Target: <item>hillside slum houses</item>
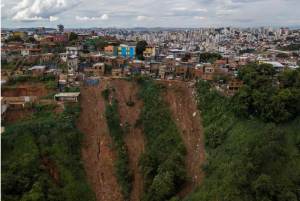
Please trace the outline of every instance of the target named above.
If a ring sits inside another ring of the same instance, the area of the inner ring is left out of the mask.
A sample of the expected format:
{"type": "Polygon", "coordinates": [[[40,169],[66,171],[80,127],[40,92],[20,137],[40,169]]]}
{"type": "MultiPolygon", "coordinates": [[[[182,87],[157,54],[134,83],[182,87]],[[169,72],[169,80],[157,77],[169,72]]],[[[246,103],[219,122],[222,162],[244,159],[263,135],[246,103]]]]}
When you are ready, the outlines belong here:
{"type": "MultiPolygon", "coordinates": [[[[7,37],[1,37],[1,60],[7,64],[14,62],[13,69],[17,69],[17,74],[23,76],[39,76],[49,74],[57,76],[58,83],[58,87],[61,91],[66,86],[80,86],[84,81],[90,86],[97,85],[100,79],[107,77],[129,77],[138,72],[143,76],[149,76],[157,79],[178,80],[189,80],[194,79],[213,80],[217,78],[221,78],[225,75],[231,78],[228,84],[228,90],[233,92],[239,89],[243,83],[236,79],[238,70],[250,62],[267,63],[273,65],[276,70],[278,76],[284,69],[298,69],[297,60],[276,58],[276,54],[281,52],[278,50],[270,49],[259,54],[246,53],[239,55],[231,52],[221,53],[222,59],[209,62],[200,58],[200,52],[190,51],[184,48],[180,48],[180,45],[170,48],[162,46],[159,42],[146,45],[142,55],[137,55],[136,46],[138,40],[131,40],[119,39],[115,36],[101,36],[94,32],[78,34],[78,40],[69,43],[70,32],[57,31],[47,32],[42,28],[38,28],[35,32],[30,34],[23,32],[18,33],[21,37],[22,41],[7,41],[8,36],[15,33],[7,31],[7,37]],[[99,40],[104,40],[107,44],[105,48],[95,47],[99,40]],[[24,42],[27,37],[34,37],[35,42],[24,42]],[[58,51],[61,46],[65,47],[58,51]]],[[[5,69],[6,74],[13,70],[5,69]]],[[[1,36],[6,36],[3,32],[1,36]]]]}

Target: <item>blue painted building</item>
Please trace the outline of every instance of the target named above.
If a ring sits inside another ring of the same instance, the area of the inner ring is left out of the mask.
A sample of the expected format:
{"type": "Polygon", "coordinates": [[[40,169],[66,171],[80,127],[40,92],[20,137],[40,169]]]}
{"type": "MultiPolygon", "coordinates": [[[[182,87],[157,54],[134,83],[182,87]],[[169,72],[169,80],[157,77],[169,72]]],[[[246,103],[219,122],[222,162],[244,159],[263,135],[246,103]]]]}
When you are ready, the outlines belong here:
{"type": "Polygon", "coordinates": [[[126,57],[135,58],[136,54],[136,47],[134,46],[124,46],[126,45],[118,47],[118,56],[122,56],[126,57]]]}

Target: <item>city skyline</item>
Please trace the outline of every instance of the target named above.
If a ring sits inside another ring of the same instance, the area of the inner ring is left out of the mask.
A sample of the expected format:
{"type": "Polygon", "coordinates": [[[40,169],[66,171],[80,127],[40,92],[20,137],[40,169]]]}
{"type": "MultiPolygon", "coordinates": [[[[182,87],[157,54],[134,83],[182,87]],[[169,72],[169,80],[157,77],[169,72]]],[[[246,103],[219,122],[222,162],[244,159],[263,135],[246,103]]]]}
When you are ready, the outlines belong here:
{"type": "Polygon", "coordinates": [[[52,0],[48,1],[32,0],[3,0],[1,6],[1,15],[2,23],[1,27],[9,28],[44,27],[55,28],[57,24],[61,23],[67,28],[76,28],[107,27],[126,28],[143,27],[148,28],[157,27],[174,28],[225,27],[229,26],[246,28],[258,27],[262,26],[267,27],[291,27],[300,25],[300,14],[297,8],[300,8],[300,1],[294,0],[255,0],[254,2],[249,0],[236,0],[228,1],[214,0],[210,1],[204,0],[199,1],[189,0],[184,2],[178,1],[163,1],[151,0],[146,2],[134,1],[129,1],[125,3],[118,0],[109,1],[105,0],[100,2],[88,0],[89,1],[76,0],[72,1],[66,0],[52,0]]]}

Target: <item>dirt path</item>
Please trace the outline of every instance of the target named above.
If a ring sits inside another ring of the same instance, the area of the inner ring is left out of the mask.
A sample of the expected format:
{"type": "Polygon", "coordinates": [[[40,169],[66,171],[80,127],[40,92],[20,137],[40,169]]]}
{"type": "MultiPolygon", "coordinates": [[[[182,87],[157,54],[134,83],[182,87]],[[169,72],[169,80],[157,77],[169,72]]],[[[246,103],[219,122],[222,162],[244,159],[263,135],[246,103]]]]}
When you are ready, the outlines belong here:
{"type": "Polygon", "coordinates": [[[177,82],[159,81],[164,83],[167,88],[167,92],[165,98],[169,103],[172,113],[173,118],[185,143],[187,147],[188,153],[185,160],[185,168],[187,172],[191,177],[182,190],[178,195],[182,198],[189,193],[203,180],[204,176],[200,166],[202,164],[205,162],[205,157],[204,142],[203,129],[201,125],[199,110],[197,110],[197,106],[194,95],[196,93],[194,88],[189,88],[190,83],[182,82],[177,82]],[[182,86],[183,92],[178,91],[174,93],[174,89],[178,90],[180,85],[182,86]]]}
{"type": "MultiPolygon", "coordinates": [[[[143,136],[138,129],[133,129],[134,123],[138,115],[139,107],[142,105],[136,101],[134,107],[127,107],[125,103],[130,93],[129,82],[122,80],[101,80],[98,86],[81,88],[81,97],[80,104],[82,108],[80,120],[77,123],[77,127],[84,132],[84,139],[82,151],[82,155],[84,163],[85,172],[88,180],[94,191],[95,197],[97,201],[123,200],[122,196],[114,168],[113,162],[116,158],[116,154],[114,150],[110,150],[109,146],[112,142],[108,132],[105,116],[105,102],[101,95],[101,91],[109,87],[114,87],[117,91],[109,96],[115,96],[118,100],[119,112],[120,120],[123,127],[127,120],[131,125],[129,134],[124,134],[124,140],[128,146],[129,162],[130,160],[129,167],[134,173],[134,180],[131,195],[131,200],[140,200],[140,196],[142,192],[142,175],[139,173],[137,165],[137,160],[144,147],[144,141],[143,136]]],[[[132,90],[133,95],[138,88],[139,87],[135,86],[132,90]]]]}

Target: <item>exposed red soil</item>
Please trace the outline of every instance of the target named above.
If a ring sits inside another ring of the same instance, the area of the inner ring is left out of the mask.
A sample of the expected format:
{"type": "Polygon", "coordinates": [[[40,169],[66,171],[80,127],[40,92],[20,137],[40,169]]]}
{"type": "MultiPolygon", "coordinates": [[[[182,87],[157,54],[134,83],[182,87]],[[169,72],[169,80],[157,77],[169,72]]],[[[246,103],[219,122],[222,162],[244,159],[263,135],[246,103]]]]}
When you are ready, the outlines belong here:
{"type": "MultiPolygon", "coordinates": [[[[101,95],[101,91],[107,88],[115,87],[116,91],[111,93],[109,99],[114,96],[118,101],[118,108],[121,126],[124,128],[126,120],[131,124],[130,133],[124,133],[124,140],[128,147],[129,161],[129,168],[134,172],[134,180],[132,185],[131,200],[136,201],[140,200],[143,189],[143,177],[137,165],[137,161],[140,155],[144,150],[144,134],[138,129],[133,128],[135,122],[138,117],[142,102],[135,100],[134,95],[138,89],[137,83],[132,83],[119,79],[103,79],[99,81],[99,86],[87,87],[81,87],[81,95],[80,104],[82,108],[80,119],[75,121],[78,129],[84,132],[84,137],[83,146],[81,151],[84,164],[84,169],[87,179],[92,187],[97,201],[122,201],[124,200],[120,190],[114,167],[114,162],[116,159],[116,154],[114,149],[110,148],[112,141],[108,132],[105,116],[105,104],[110,102],[103,99],[101,95]],[[129,100],[130,94],[135,103],[133,107],[128,107],[125,103],[129,100]]],[[[200,116],[194,95],[196,93],[194,89],[189,87],[190,83],[175,81],[158,81],[165,84],[167,88],[164,99],[169,102],[169,105],[172,112],[172,116],[187,147],[188,153],[185,159],[185,168],[191,177],[182,190],[178,195],[182,198],[189,193],[201,182],[204,177],[200,167],[205,161],[204,141],[203,130],[201,125],[200,116]],[[174,93],[174,89],[178,90],[180,85],[182,86],[182,92],[178,91],[174,93]]],[[[2,96],[43,96],[54,91],[43,87],[35,88],[31,88],[27,86],[21,86],[21,88],[7,91],[2,91],[2,96]]],[[[32,113],[34,109],[24,109],[22,110],[8,110],[6,121],[11,123],[15,121],[20,120],[28,114],[32,113]]],[[[64,105],[60,105],[54,109],[56,113],[60,113],[64,105]]],[[[53,179],[56,174],[52,170],[53,179]]]]}
{"type": "Polygon", "coordinates": [[[143,175],[139,172],[140,168],[136,165],[139,157],[144,151],[144,135],[140,129],[134,129],[134,125],[136,121],[139,117],[139,112],[142,107],[142,102],[135,100],[134,95],[138,90],[138,83],[130,83],[124,80],[115,80],[107,80],[106,82],[108,86],[115,87],[116,92],[111,95],[116,98],[117,98],[119,107],[118,110],[121,124],[123,129],[126,121],[131,124],[129,133],[124,133],[124,140],[128,147],[129,163],[129,167],[133,172],[134,176],[134,180],[132,184],[132,187],[130,200],[135,201],[139,201],[141,197],[143,190],[143,175]],[[130,107],[127,106],[126,103],[130,98],[130,96],[132,101],[134,101],[134,106],[130,107]]]}
{"type": "Polygon", "coordinates": [[[185,159],[185,168],[187,172],[191,177],[186,183],[184,187],[178,195],[182,198],[186,195],[190,193],[203,179],[204,175],[200,167],[205,161],[204,137],[203,132],[203,128],[201,124],[200,116],[195,97],[196,91],[192,88],[188,86],[192,83],[183,82],[165,81],[159,81],[164,83],[167,89],[164,99],[168,101],[172,114],[173,119],[176,124],[183,139],[186,145],[188,153],[185,159]],[[178,90],[180,85],[182,86],[182,91],[174,92],[174,89],[178,90]]]}
{"type": "Polygon", "coordinates": [[[47,89],[43,86],[34,88],[30,87],[27,85],[20,85],[18,88],[10,90],[1,90],[1,96],[4,97],[11,97],[28,96],[36,96],[39,98],[46,95],[50,93],[52,93],[56,90],[51,89],[47,89]]]}
{"type": "Polygon", "coordinates": [[[34,113],[35,111],[36,110],[31,108],[28,108],[24,109],[8,109],[6,112],[6,118],[5,116],[4,121],[9,123],[13,123],[17,121],[24,120],[30,120],[30,115],[34,113]]]}
{"type": "Polygon", "coordinates": [[[46,169],[46,173],[50,176],[51,180],[59,186],[60,178],[58,172],[58,171],[54,166],[53,162],[49,161],[47,157],[45,156],[41,159],[41,163],[48,169],[46,169]]]}
{"type": "MultiPolygon", "coordinates": [[[[101,95],[101,91],[107,88],[112,87],[116,88],[116,92],[110,94],[110,99],[115,96],[118,100],[119,112],[120,120],[123,127],[126,120],[132,125],[130,129],[132,131],[128,134],[124,134],[124,139],[128,147],[129,160],[130,160],[129,166],[134,173],[134,181],[131,196],[131,200],[139,200],[142,192],[142,177],[137,166],[137,160],[144,148],[144,138],[140,130],[134,129],[133,128],[134,123],[138,116],[139,108],[142,104],[137,102],[134,107],[127,107],[125,103],[130,94],[129,82],[122,80],[111,80],[105,79],[99,81],[99,86],[85,87],[81,89],[81,97],[80,104],[82,108],[81,116],[77,124],[78,129],[84,132],[84,139],[82,151],[82,155],[84,163],[85,172],[88,180],[94,191],[96,200],[123,200],[113,164],[116,159],[116,154],[114,150],[110,150],[109,144],[113,144],[108,132],[105,116],[105,104],[110,102],[104,100],[101,95]]],[[[138,87],[134,85],[134,88],[132,92],[134,94],[138,87]]]]}
{"type": "MultiPolygon", "coordinates": [[[[30,115],[34,113],[35,111],[35,109],[33,108],[25,108],[23,109],[9,109],[4,113],[6,113],[6,117],[4,118],[4,122],[13,123],[17,121],[26,120],[24,121],[30,120],[30,115]]],[[[58,106],[53,108],[56,114],[60,114],[63,110],[63,103],[58,103],[58,106]]]]}

